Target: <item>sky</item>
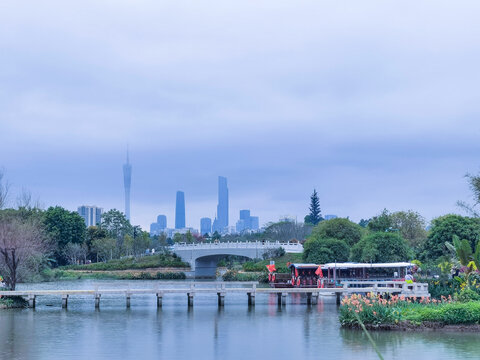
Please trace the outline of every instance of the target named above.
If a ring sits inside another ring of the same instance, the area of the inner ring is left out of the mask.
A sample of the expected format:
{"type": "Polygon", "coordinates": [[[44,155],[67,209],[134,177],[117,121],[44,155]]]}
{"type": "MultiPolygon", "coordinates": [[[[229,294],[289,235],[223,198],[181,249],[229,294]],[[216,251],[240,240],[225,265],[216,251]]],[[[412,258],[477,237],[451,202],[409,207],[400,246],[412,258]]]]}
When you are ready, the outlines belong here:
{"type": "Polygon", "coordinates": [[[83,204],[124,210],[122,167],[129,144],[132,167],[131,221],[147,229],[159,214],[166,214],[169,228],[174,226],[175,191],[185,191],[187,225],[198,229],[200,217],[215,217],[218,175],[227,177],[230,196],[230,226],[238,220],[240,209],[249,209],[264,224],[289,214],[301,221],[308,212],[309,198],[314,188],[318,191],[323,215],[334,214],[357,221],[374,216],[382,211],[416,210],[428,220],[447,213],[461,213],[455,202],[472,200],[465,174],[480,172],[480,69],[479,1],[467,1],[341,1],[189,1],[179,0],[53,1],[4,0],[0,2],[0,166],[11,185],[10,204],[25,188],[45,207],[59,205],[74,211],[83,204]]]}

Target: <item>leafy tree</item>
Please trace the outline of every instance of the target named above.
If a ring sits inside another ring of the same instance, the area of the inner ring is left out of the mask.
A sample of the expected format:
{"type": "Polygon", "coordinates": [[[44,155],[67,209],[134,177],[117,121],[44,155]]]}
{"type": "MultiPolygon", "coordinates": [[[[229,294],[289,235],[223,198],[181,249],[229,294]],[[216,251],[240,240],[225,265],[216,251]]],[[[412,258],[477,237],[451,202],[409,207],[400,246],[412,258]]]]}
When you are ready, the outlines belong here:
{"type": "Polygon", "coordinates": [[[105,262],[110,259],[111,260],[117,247],[117,240],[112,238],[101,238],[95,239],[92,243],[92,250],[96,253],[97,261],[101,261],[105,262]]]}
{"type": "Polygon", "coordinates": [[[70,243],[69,243],[63,248],[64,256],[67,260],[69,264],[76,264],[83,260],[85,264],[88,253],[88,248],[86,244],[70,243]]]}
{"type": "Polygon", "coordinates": [[[187,243],[192,243],[194,238],[193,237],[193,236],[190,231],[189,229],[185,235],[185,239],[187,243]]]}
{"type": "Polygon", "coordinates": [[[262,240],[273,241],[286,242],[294,240],[303,241],[311,232],[311,226],[291,221],[280,221],[282,222],[271,223],[267,224],[265,231],[261,235],[262,240]]]}
{"type": "Polygon", "coordinates": [[[374,232],[362,238],[358,243],[354,245],[351,251],[350,258],[352,261],[359,262],[393,262],[406,261],[410,259],[412,255],[412,252],[407,243],[398,233],[380,232],[374,232]]]}
{"type": "Polygon", "coordinates": [[[425,229],[426,225],[425,220],[419,213],[411,210],[407,211],[401,211],[395,212],[391,214],[391,221],[393,229],[398,229],[403,238],[408,242],[411,247],[418,248],[426,241],[427,237],[427,232],[425,229]]]}
{"type": "Polygon", "coordinates": [[[437,261],[440,257],[449,255],[449,251],[445,245],[445,242],[452,243],[454,234],[461,239],[466,239],[470,243],[471,248],[475,248],[476,243],[480,236],[480,219],[450,214],[432,220],[430,230],[427,239],[422,247],[421,258],[425,261],[437,261]]]}
{"type": "Polygon", "coordinates": [[[311,238],[305,242],[303,255],[304,261],[309,262],[307,263],[323,264],[336,261],[341,262],[347,261],[349,256],[349,247],[345,241],[337,239],[327,238],[311,238]]]}
{"type": "Polygon", "coordinates": [[[381,214],[378,215],[372,218],[368,223],[367,227],[370,231],[374,231],[374,232],[378,231],[383,232],[389,231],[392,227],[392,220],[391,215],[387,209],[384,209],[381,214]]]}
{"type": "Polygon", "coordinates": [[[362,235],[362,228],[358,225],[345,218],[336,218],[329,220],[325,220],[321,222],[313,229],[310,239],[332,238],[345,241],[347,245],[352,246],[357,243],[361,239],[362,235]]]}
{"type": "Polygon", "coordinates": [[[212,239],[215,240],[219,240],[221,239],[221,235],[217,232],[219,231],[215,231],[212,235],[212,239]]]}
{"type": "Polygon", "coordinates": [[[463,201],[458,201],[457,204],[462,208],[467,211],[467,213],[476,218],[480,217],[480,213],[478,212],[477,207],[480,203],[480,175],[467,174],[466,177],[468,180],[469,186],[473,194],[474,204],[469,204],[463,201]]]}
{"type": "MultiPolygon", "coordinates": [[[[115,209],[112,209],[102,215],[102,221],[100,227],[106,231],[107,231],[108,236],[117,240],[117,246],[119,249],[123,247],[123,242],[126,235],[134,237],[134,227],[130,223],[123,213],[115,209]]],[[[139,231],[136,228],[135,231],[139,231]]]]}
{"type": "Polygon", "coordinates": [[[305,223],[308,223],[312,225],[316,225],[323,219],[321,216],[320,204],[318,196],[318,195],[315,188],[310,199],[310,206],[309,208],[310,212],[305,218],[305,223]]]}
{"type": "Polygon", "coordinates": [[[69,243],[75,243],[80,244],[84,242],[86,234],[86,227],[83,218],[76,212],[69,211],[59,206],[48,208],[44,215],[44,224],[46,232],[53,241],[55,245],[54,254],[55,259],[59,265],[63,265],[66,263],[66,259],[64,255],[64,248],[69,243]]]}
{"type": "Polygon", "coordinates": [[[175,233],[173,239],[175,243],[179,243],[183,242],[183,238],[182,234],[178,233],[175,233]]]}

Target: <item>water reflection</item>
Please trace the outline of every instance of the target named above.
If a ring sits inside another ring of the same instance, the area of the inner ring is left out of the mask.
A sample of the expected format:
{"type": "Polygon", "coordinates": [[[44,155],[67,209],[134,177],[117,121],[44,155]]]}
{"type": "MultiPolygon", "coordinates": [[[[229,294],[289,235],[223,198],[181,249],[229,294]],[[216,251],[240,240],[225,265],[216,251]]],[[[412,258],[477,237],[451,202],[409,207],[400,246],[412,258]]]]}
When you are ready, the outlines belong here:
{"type": "MultiPolygon", "coordinates": [[[[362,331],[350,331],[339,329],[337,308],[333,297],[320,297],[317,305],[306,306],[306,297],[298,295],[289,297],[286,306],[278,306],[276,295],[256,297],[256,306],[247,306],[247,296],[241,294],[226,296],[225,308],[218,308],[216,295],[199,295],[195,298],[194,307],[187,307],[187,300],[183,294],[163,297],[163,307],[157,309],[155,296],[132,296],[131,308],[127,311],[124,298],[114,297],[102,297],[101,308],[95,312],[93,297],[71,297],[68,310],[62,310],[59,298],[40,298],[37,309],[0,311],[0,359],[106,359],[119,358],[123,360],[156,359],[269,359],[273,358],[312,359],[376,359],[376,355],[362,331]],[[49,302],[56,306],[48,307],[49,302]]],[[[386,359],[403,359],[419,354],[423,360],[438,359],[478,359],[480,352],[480,337],[476,334],[381,332],[373,332],[372,335],[386,359]]],[[[96,284],[89,281],[78,281],[65,284],[52,283],[35,285],[41,287],[93,288],[96,284]]],[[[100,287],[126,287],[122,282],[100,283],[100,287]]],[[[153,287],[151,282],[130,283],[130,287],[153,287]]]]}

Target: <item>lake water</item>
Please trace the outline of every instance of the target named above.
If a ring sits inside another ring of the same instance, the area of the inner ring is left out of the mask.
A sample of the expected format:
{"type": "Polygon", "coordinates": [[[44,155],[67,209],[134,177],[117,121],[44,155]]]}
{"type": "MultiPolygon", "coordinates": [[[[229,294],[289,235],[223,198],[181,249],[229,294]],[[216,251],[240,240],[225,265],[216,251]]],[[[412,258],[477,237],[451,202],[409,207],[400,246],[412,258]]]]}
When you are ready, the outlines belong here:
{"type": "MultiPolygon", "coordinates": [[[[286,307],[278,307],[275,296],[257,295],[255,307],[248,307],[246,294],[227,294],[224,309],[218,309],[216,295],[199,294],[195,298],[194,308],[188,309],[185,294],[174,295],[168,293],[163,300],[163,307],[157,310],[155,295],[132,296],[130,310],[125,308],[125,298],[118,296],[102,296],[100,310],[95,310],[93,296],[82,297],[74,296],[69,299],[68,310],[62,310],[60,297],[38,297],[36,309],[10,310],[0,310],[0,359],[136,359],[263,359],[378,359],[366,337],[361,331],[343,330],[339,326],[337,308],[333,297],[320,297],[319,304],[307,307],[305,298],[301,296],[289,297],[286,307]]],[[[390,332],[373,332],[372,335],[385,359],[407,359],[416,355],[423,360],[456,359],[480,359],[480,334],[431,332],[424,333],[390,332]]],[[[80,280],[65,282],[22,285],[18,288],[55,289],[59,288],[91,289],[97,286],[101,288],[155,288],[155,281],[104,281],[80,280]]]]}

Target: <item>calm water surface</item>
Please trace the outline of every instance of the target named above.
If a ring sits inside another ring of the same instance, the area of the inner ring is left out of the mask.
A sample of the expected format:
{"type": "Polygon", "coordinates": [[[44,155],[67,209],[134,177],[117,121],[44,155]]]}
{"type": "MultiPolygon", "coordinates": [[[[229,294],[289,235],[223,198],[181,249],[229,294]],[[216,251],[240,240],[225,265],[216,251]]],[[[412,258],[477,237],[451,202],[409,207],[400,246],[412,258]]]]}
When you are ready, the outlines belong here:
{"type": "MultiPolygon", "coordinates": [[[[318,305],[307,307],[302,296],[290,297],[286,306],[281,308],[277,306],[275,296],[257,295],[256,306],[249,309],[245,294],[226,295],[224,308],[219,310],[216,304],[216,295],[196,295],[194,309],[188,309],[185,295],[168,295],[163,298],[163,308],[157,310],[155,297],[151,295],[132,297],[131,309],[126,310],[124,297],[102,297],[100,310],[95,311],[93,297],[70,297],[68,310],[62,310],[60,297],[37,297],[37,309],[32,309],[0,311],[0,359],[169,359],[364,359],[377,359],[376,355],[362,332],[341,330],[339,326],[337,309],[333,297],[321,297],[318,305]]],[[[422,360],[438,359],[480,359],[480,335],[468,333],[452,333],[432,332],[426,333],[382,332],[372,334],[385,359],[407,359],[412,356],[420,356],[422,360]]],[[[97,286],[101,288],[155,288],[155,281],[98,281],[81,280],[75,281],[24,285],[20,288],[48,288],[91,289],[97,286]]]]}

